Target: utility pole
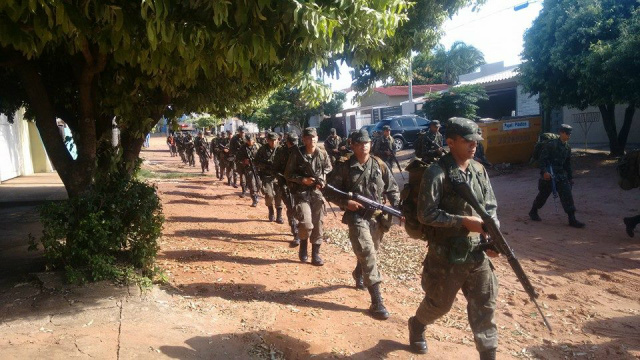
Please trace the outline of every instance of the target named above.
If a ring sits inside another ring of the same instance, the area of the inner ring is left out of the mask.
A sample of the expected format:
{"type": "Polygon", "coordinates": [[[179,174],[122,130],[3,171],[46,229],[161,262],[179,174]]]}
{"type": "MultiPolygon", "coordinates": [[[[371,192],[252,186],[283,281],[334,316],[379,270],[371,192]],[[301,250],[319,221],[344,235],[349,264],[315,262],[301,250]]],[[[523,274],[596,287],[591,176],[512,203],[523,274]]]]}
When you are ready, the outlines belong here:
{"type": "Polygon", "coordinates": [[[408,76],[408,97],[409,103],[413,103],[413,99],[412,80],[412,61],[411,48],[409,51],[409,57],[408,76]]]}

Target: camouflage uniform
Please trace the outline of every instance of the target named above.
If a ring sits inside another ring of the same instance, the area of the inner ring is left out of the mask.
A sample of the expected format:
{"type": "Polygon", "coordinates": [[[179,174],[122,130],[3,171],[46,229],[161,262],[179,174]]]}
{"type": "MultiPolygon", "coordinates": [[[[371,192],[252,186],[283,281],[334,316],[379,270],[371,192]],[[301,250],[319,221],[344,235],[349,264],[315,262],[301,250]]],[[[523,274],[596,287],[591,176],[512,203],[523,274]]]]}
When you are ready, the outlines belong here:
{"type": "Polygon", "coordinates": [[[339,148],[341,141],[342,141],[340,137],[336,135],[335,129],[331,128],[331,135],[327,137],[324,142],[324,146],[330,158],[332,165],[335,164],[336,160],[340,157],[340,153],[339,148]]]}
{"type": "MultiPolygon", "coordinates": [[[[265,198],[265,203],[269,211],[269,220],[272,221],[276,220],[278,223],[283,223],[282,216],[282,196],[280,187],[278,186],[274,164],[275,156],[278,149],[277,143],[274,143],[274,148],[272,149],[267,141],[265,145],[260,147],[255,158],[255,164],[259,171],[262,183],[262,187],[265,198]],[[274,204],[277,212],[277,220],[274,217],[274,204]]],[[[267,134],[267,140],[272,140],[277,141],[278,136],[274,133],[267,134]]]]}
{"type": "Polygon", "coordinates": [[[218,145],[220,149],[221,163],[221,179],[224,173],[227,177],[227,185],[231,186],[233,180],[233,186],[237,188],[237,181],[235,169],[235,158],[230,151],[229,147],[231,139],[231,133],[227,132],[228,137],[224,137],[220,139],[218,145]]]}
{"type": "Polygon", "coordinates": [[[214,165],[215,170],[216,174],[216,178],[222,179],[223,169],[221,172],[221,156],[219,144],[222,138],[222,133],[219,133],[218,136],[213,138],[210,143],[210,151],[214,165]]]}
{"type": "MultiPolygon", "coordinates": [[[[244,196],[246,189],[246,178],[242,171],[242,167],[239,162],[239,154],[241,147],[245,144],[244,136],[239,133],[231,137],[229,145],[230,152],[234,157],[234,165],[233,169],[234,175],[234,187],[237,187],[236,177],[239,177],[242,190],[242,196],[244,196]]],[[[238,130],[241,131],[240,127],[238,130]]]]}
{"type": "MultiPolygon", "coordinates": [[[[568,214],[569,220],[569,224],[574,227],[584,227],[584,224],[575,219],[575,212],[576,210],[572,194],[572,177],[573,175],[571,165],[571,148],[567,141],[563,143],[561,138],[553,139],[546,143],[540,155],[539,163],[541,176],[546,172],[551,173],[549,168],[552,168],[557,192],[564,210],[568,214]]],[[[551,180],[545,180],[543,176],[538,180],[538,194],[534,200],[530,214],[531,219],[537,221],[541,220],[537,214],[537,210],[543,207],[553,190],[553,185],[551,180]]],[[[561,131],[571,132],[571,126],[562,124],[561,131]]]]}
{"type": "MultiPolygon", "coordinates": [[[[324,213],[324,198],[322,192],[316,188],[316,185],[306,186],[302,184],[303,178],[310,177],[316,177],[322,187],[326,181],[326,176],[332,169],[328,154],[323,150],[317,147],[313,154],[306,154],[306,148],[302,147],[295,151],[289,159],[284,174],[294,196],[296,205],[296,217],[299,222],[298,228],[301,241],[299,256],[302,262],[307,260],[306,246],[308,238],[313,246],[314,254],[321,244],[323,233],[322,229],[324,213]],[[311,163],[313,174],[308,173],[304,164],[305,160],[311,163]]],[[[306,128],[304,132],[304,136],[317,136],[315,128],[306,128]]],[[[321,261],[313,261],[313,265],[322,265],[321,261]]]]}
{"type": "Polygon", "coordinates": [[[278,185],[287,210],[286,213],[291,231],[294,238],[290,245],[292,247],[298,246],[300,242],[298,235],[298,223],[295,217],[295,201],[284,177],[286,167],[288,160],[292,155],[292,151],[296,151],[295,147],[297,143],[297,134],[293,133],[286,138],[291,140],[282,145],[277,148],[274,158],[274,169],[278,175],[278,185]]]}
{"type": "MultiPolygon", "coordinates": [[[[258,151],[258,146],[255,142],[255,140],[251,135],[246,135],[245,140],[246,142],[238,151],[236,160],[239,167],[239,173],[245,175],[246,188],[248,188],[253,201],[251,206],[256,207],[258,202],[257,200],[258,196],[257,192],[260,185],[256,180],[258,174],[254,174],[254,169],[251,167],[249,159],[254,160],[258,151]],[[252,145],[247,144],[250,140],[254,142],[252,145]]],[[[244,190],[242,195],[244,195],[244,190]]]]}
{"type": "Polygon", "coordinates": [[[178,133],[177,137],[175,138],[176,148],[177,146],[177,151],[183,163],[187,163],[187,160],[185,154],[184,139],[184,135],[183,137],[182,133],[178,133]]]}
{"type": "Polygon", "coordinates": [[[200,134],[194,139],[194,144],[195,150],[199,158],[202,170],[202,172],[209,171],[209,161],[208,144],[205,138],[200,134]]]}
{"type": "Polygon", "coordinates": [[[188,165],[195,167],[195,159],[194,155],[195,147],[192,136],[188,135],[184,138],[183,142],[186,158],[188,165]]]}
{"type": "Polygon", "coordinates": [[[394,137],[382,135],[373,143],[371,153],[380,158],[388,165],[389,169],[392,169],[393,163],[393,158],[395,155],[395,150],[393,138],[394,137]]]}
{"type": "Polygon", "coordinates": [[[421,159],[426,163],[430,163],[436,160],[442,156],[442,150],[440,150],[443,146],[443,139],[442,135],[438,132],[434,133],[432,131],[428,131],[425,133],[420,135],[414,145],[415,152],[415,156],[421,159]]]}

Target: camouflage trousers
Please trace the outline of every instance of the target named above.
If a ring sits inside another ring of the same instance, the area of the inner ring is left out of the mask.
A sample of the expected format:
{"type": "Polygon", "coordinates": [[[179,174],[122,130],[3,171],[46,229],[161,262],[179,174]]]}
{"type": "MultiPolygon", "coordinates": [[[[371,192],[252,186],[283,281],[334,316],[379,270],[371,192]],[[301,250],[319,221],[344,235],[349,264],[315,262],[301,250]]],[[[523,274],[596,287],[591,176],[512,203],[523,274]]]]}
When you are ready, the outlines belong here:
{"type": "MultiPolygon", "coordinates": [[[[556,187],[563,209],[567,214],[574,213],[576,210],[572,194],[572,187],[569,181],[565,179],[556,181],[556,187]]],[[[538,187],[539,192],[534,201],[533,206],[537,209],[543,208],[547,200],[552,193],[552,182],[539,178],[538,187]]]]}
{"type": "Polygon", "coordinates": [[[422,287],[425,292],[425,296],[416,312],[416,317],[422,324],[429,325],[449,312],[459,290],[462,289],[463,294],[467,300],[467,311],[469,324],[473,333],[476,349],[480,352],[485,350],[497,348],[498,342],[497,326],[494,320],[494,316],[498,291],[498,282],[493,270],[493,266],[487,257],[483,256],[477,261],[473,261],[461,264],[451,264],[448,259],[448,248],[430,243],[429,249],[425,259],[422,277],[422,287]]]}
{"type": "Polygon", "coordinates": [[[220,155],[216,153],[212,153],[212,158],[216,174],[218,174],[220,173],[221,165],[220,155]]]}
{"type": "Polygon", "coordinates": [[[298,224],[297,220],[295,216],[295,201],[290,193],[288,189],[282,186],[279,186],[280,192],[282,195],[282,199],[285,205],[286,209],[286,213],[289,225],[291,229],[292,235],[296,236],[298,233],[298,224]],[[290,198],[287,194],[291,195],[290,198]]]}
{"type": "Polygon", "coordinates": [[[229,183],[233,181],[233,184],[237,184],[237,174],[235,168],[235,163],[234,161],[230,161],[225,159],[223,162],[221,162],[223,168],[222,170],[223,174],[224,174],[226,170],[226,176],[229,183]]]}
{"type": "Polygon", "coordinates": [[[318,190],[314,190],[310,191],[303,191],[295,194],[295,216],[298,221],[298,228],[300,240],[309,239],[312,244],[321,244],[323,235],[324,202],[322,193],[318,190]]]}
{"type": "Polygon", "coordinates": [[[282,208],[282,194],[280,186],[278,186],[276,178],[265,176],[262,181],[262,187],[265,198],[265,203],[267,207],[271,207],[275,205],[276,208],[282,208]]]}
{"type": "Polygon", "coordinates": [[[242,187],[248,189],[251,196],[257,195],[258,191],[258,187],[262,185],[258,182],[257,182],[253,172],[252,168],[247,166],[242,166],[238,169],[238,173],[240,177],[240,182],[242,187]]]}
{"type": "Polygon", "coordinates": [[[342,221],[347,223],[349,232],[349,237],[354,253],[361,268],[364,280],[364,284],[368,287],[382,281],[382,278],[377,265],[377,252],[384,234],[381,230],[375,218],[370,220],[364,219],[357,214],[350,212],[346,212],[342,221]]]}
{"type": "Polygon", "coordinates": [[[239,177],[240,186],[243,188],[247,187],[246,186],[246,180],[247,178],[245,174],[245,165],[239,162],[235,162],[235,171],[237,174],[238,179],[239,177]]]}

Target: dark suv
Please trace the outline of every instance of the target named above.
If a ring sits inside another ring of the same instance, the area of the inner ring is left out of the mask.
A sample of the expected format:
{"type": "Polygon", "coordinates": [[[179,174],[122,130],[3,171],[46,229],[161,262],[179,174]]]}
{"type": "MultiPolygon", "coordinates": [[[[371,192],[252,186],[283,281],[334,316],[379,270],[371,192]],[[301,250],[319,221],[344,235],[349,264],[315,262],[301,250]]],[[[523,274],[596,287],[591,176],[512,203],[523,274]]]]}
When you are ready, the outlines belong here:
{"type": "Polygon", "coordinates": [[[382,126],[389,125],[391,129],[391,135],[394,139],[394,143],[397,150],[401,150],[407,146],[412,146],[415,141],[416,141],[421,130],[428,130],[430,121],[422,117],[415,115],[399,115],[395,116],[391,116],[382,120],[376,124],[374,131],[378,131],[382,132],[382,126]]]}

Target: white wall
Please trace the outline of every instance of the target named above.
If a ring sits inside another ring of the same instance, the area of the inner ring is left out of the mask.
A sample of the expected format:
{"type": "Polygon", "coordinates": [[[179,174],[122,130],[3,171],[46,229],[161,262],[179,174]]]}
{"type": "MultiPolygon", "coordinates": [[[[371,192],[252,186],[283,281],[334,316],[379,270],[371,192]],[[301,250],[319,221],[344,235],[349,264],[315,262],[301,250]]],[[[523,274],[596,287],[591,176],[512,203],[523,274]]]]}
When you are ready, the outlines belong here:
{"type": "Polygon", "coordinates": [[[29,128],[27,123],[24,119],[24,108],[13,114],[13,124],[9,123],[9,118],[4,114],[0,114],[0,181],[4,181],[19,176],[33,174],[33,164],[31,158],[31,151],[29,137],[29,128]]]}
{"type": "Polygon", "coordinates": [[[518,84],[517,88],[516,103],[516,115],[521,116],[540,115],[540,106],[538,102],[538,94],[531,96],[524,91],[522,86],[518,84]]]}
{"type": "MultiPolygon", "coordinates": [[[[573,130],[570,142],[573,148],[579,148],[584,147],[584,141],[585,139],[584,132],[579,124],[574,123],[574,114],[589,113],[597,113],[598,121],[592,124],[586,139],[588,146],[595,145],[604,145],[608,144],[608,138],[606,134],[600,113],[598,107],[589,107],[584,110],[580,110],[575,108],[565,108],[563,110],[562,121],[572,126],[573,130]]],[[[635,112],[629,135],[627,142],[629,144],[640,144],[640,108],[637,108],[635,112]]],[[[615,110],[616,124],[617,131],[622,127],[626,105],[618,105],[615,110]]]]}

